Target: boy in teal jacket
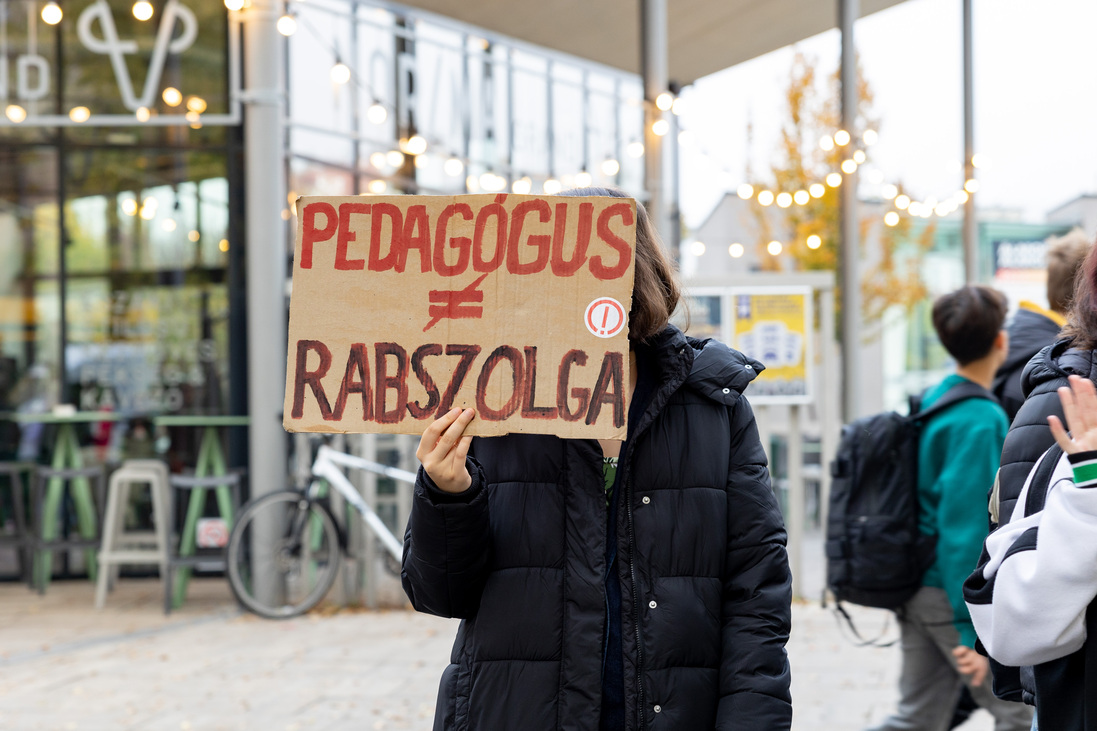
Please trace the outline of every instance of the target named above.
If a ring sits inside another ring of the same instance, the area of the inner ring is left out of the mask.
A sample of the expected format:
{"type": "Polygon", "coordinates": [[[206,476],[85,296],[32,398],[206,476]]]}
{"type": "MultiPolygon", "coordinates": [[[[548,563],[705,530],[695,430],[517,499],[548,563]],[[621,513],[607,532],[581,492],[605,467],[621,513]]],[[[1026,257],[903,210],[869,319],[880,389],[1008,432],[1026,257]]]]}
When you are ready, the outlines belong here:
{"type": "MultiPolygon", "coordinates": [[[[935,561],[923,577],[922,588],[899,610],[902,660],[899,709],[872,731],[946,731],[961,685],[967,683],[975,700],[995,717],[995,731],[1029,731],[1033,712],[1026,705],[999,700],[991,692],[986,659],[974,650],[976,636],[962,594],[962,585],[978,561],[988,531],[986,494],[994,479],[1008,425],[1004,410],[990,399],[970,398],[949,407],[925,424],[920,437],[918,479],[920,531],[937,537],[935,561]]],[[[1005,296],[988,287],[968,286],[939,298],[933,306],[933,323],[941,343],[958,364],[955,372],[926,392],[921,408],[929,408],[953,386],[968,380],[988,389],[1008,352],[1008,337],[1003,327],[1007,310],[1005,296]]]]}

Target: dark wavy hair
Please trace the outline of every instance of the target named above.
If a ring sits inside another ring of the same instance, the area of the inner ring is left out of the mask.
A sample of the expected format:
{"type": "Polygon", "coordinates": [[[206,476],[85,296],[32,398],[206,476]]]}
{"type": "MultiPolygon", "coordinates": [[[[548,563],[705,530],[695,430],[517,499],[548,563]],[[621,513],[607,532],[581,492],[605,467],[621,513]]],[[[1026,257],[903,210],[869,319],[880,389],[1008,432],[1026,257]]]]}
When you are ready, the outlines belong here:
{"type": "Polygon", "coordinates": [[[1086,350],[1097,350],[1097,247],[1091,247],[1078,272],[1075,280],[1074,293],[1067,324],[1060,333],[1060,337],[1070,339],[1073,347],[1086,350]]]}
{"type": "MultiPolygon", "coordinates": [[[[643,205],[636,201],[636,255],[634,273],[634,287],[629,317],[629,340],[644,342],[665,329],[681,299],[681,290],[675,267],[666,254],[660,238],[643,205]]],[[[616,188],[600,187],[588,187],[563,190],[559,195],[577,197],[605,197],[632,198],[628,194],[616,188]]]]}
{"type": "Polygon", "coordinates": [[[987,355],[1004,325],[1008,308],[1007,298],[1000,291],[982,285],[969,285],[938,298],[933,304],[932,313],[933,325],[943,346],[959,365],[963,366],[987,355]]]}

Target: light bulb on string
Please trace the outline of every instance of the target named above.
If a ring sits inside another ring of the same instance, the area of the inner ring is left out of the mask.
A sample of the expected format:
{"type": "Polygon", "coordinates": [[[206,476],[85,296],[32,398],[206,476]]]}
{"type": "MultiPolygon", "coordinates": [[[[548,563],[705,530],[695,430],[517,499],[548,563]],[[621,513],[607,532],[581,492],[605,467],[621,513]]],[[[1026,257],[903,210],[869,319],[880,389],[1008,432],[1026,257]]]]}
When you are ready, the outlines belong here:
{"type": "Polygon", "coordinates": [[[767,246],[767,250],[770,255],[775,256],[780,255],[783,249],[783,246],[781,242],[777,240],[774,240],[769,242],[767,246]]]}
{"type": "Polygon", "coordinates": [[[842,183],[842,175],[836,172],[832,172],[827,175],[825,179],[826,185],[827,185],[833,188],[839,187],[842,183]]]}
{"type": "Polygon", "coordinates": [[[835,144],[833,138],[829,135],[825,135],[820,138],[819,143],[820,148],[825,151],[829,151],[834,149],[835,144]]]}
{"type": "Polygon", "coordinates": [[[151,4],[148,0],[139,0],[132,5],[132,13],[135,18],[140,21],[147,21],[153,16],[154,12],[153,6],[151,4]]]}
{"type": "Polygon", "coordinates": [[[899,222],[900,218],[899,214],[895,211],[890,211],[885,214],[884,218],[884,222],[887,226],[891,227],[896,226],[899,222]]]}
{"type": "Polygon", "coordinates": [[[815,250],[820,248],[822,241],[820,236],[816,234],[810,234],[806,240],[806,244],[809,249],[815,250]]]}
{"type": "Polygon", "coordinates": [[[532,189],[532,180],[527,176],[525,176],[516,180],[512,184],[512,192],[521,195],[526,195],[530,193],[532,189]]]}
{"type": "Polygon", "coordinates": [[[856,150],[853,155],[853,160],[859,165],[864,163],[866,159],[866,153],[862,150],[856,150]]]}
{"type": "Polygon", "coordinates": [[[793,198],[794,202],[798,205],[804,205],[808,203],[810,199],[810,194],[805,190],[798,190],[793,194],[793,198]]]}
{"type": "Polygon", "coordinates": [[[452,177],[457,177],[464,171],[464,163],[459,158],[451,156],[444,163],[443,168],[446,174],[452,177]]]}
{"type": "Polygon", "coordinates": [[[226,8],[230,11],[239,11],[243,8],[245,4],[245,0],[224,0],[224,4],[226,8]]]}
{"type": "Polygon", "coordinates": [[[337,60],[330,70],[330,77],[332,82],[338,85],[342,85],[348,83],[351,78],[351,70],[346,64],[339,60],[337,60]]]}
{"type": "Polygon", "coordinates": [[[891,200],[895,198],[898,194],[898,188],[893,184],[884,184],[881,189],[881,194],[884,199],[891,200]]]}
{"type": "Polygon", "coordinates": [[[963,188],[967,193],[972,194],[977,193],[980,187],[980,184],[978,180],[973,178],[965,181],[963,188]]]}
{"type": "Polygon", "coordinates": [[[90,110],[85,106],[78,106],[72,108],[69,112],[69,116],[71,120],[77,123],[82,123],[87,121],[90,117],[90,110]]]}
{"type": "Polygon", "coordinates": [[[658,119],[652,125],[652,133],[660,137],[665,135],[669,132],[670,126],[669,122],[664,119],[658,119]]]}
{"type": "Polygon", "coordinates": [[[910,197],[904,194],[900,194],[895,197],[894,202],[895,207],[901,210],[907,209],[910,205],[912,201],[911,201],[910,197]]]}
{"type": "Polygon", "coordinates": [[[793,200],[792,195],[786,192],[782,192],[777,195],[775,200],[778,206],[782,208],[787,208],[792,205],[793,200]]]}
{"type": "Polygon", "coordinates": [[[369,158],[370,164],[375,168],[379,169],[387,166],[387,157],[385,153],[378,151],[371,154],[369,158]]]}
{"type": "Polygon", "coordinates": [[[850,133],[845,130],[838,130],[834,135],[833,140],[836,145],[840,146],[844,146],[848,145],[851,139],[850,133]]]}
{"type": "Polygon", "coordinates": [[[379,179],[369,181],[368,188],[369,192],[375,194],[384,194],[387,190],[388,186],[386,181],[379,179]]]}
{"type": "Polygon", "coordinates": [[[603,174],[610,177],[615,176],[620,172],[620,164],[615,158],[608,158],[602,162],[601,167],[603,174]]]}
{"type": "Polygon", "coordinates": [[[821,198],[825,193],[825,185],[818,183],[813,183],[808,190],[810,196],[814,198],[821,198]]]}
{"type": "Polygon", "coordinates": [[[592,176],[585,169],[575,175],[575,186],[579,188],[588,188],[592,183],[592,176]]]}
{"type": "Polygon", "coordinates": [[[379,125],[383,123],[387,120],[388,114],[387,110],[380,102],[375,100],[368,108],[366,114],[367,119],[371,124],[379,125]]]}
{"type": "Polygon", "coordinates": [[[862,139],[866,145],[871,146],[875,144],[878,140],[878,135],[875,130],[870,128],[865,130],[862,135],[862,139]]]}
{"type": "Polygon", "coordinates": [[[674,102],[674,96],[668,92],[662,92],[655,98],[655,106],[661,111],[667,111],[672,109],[674,102]]]}
{"type": "Polygon", "coordinates": [[[43,8],[41,12],[41,17],[44,22],[49,25],[56,25],[61,22],[64,13],[58,3],[51,0],[43,8]]]}
{"type": "Polygon", "coordinates": [[[416,134],[409,138],[400,140],[400,147],[403,152],[410,155],[418,155],[424,153],[427,148],[427,141],[421,136],[416,134]]]}
{"type": "Polygon", "coordinates": [[[703,256],[706,250],[706,246],[703,242],[699,241],[695,241],[691,243],[690,248],[691,254],[696,257],[700,257],[703,256]]]}
{"type": "Polygon", "coordinates": [[[14,123],[18,124],[24,121],[27,117],[27,113],[25,108],[19,105],[11,104],[5,108],[5,116],[14,123]]]}
{"type": "Polygon", "coordinates": [[[842,162],[841,167],[842,171],[847,174],[853,174],[857,169],[857,163],[852,159],[847,159],[842,162]]]}
{"type": "Polygon", "coordinates": [[[627,154],[631,157],[638,158],[643,156],[645,150],[642,142],[634,141],[626,147],[627,154]]]}
{"type": "Polygon", "coordinates": [[[549,176],[544,182],[542,186],[543,192],[548,195],[554,195],[560,192],[562,185],[559,180],[549,176]]]}
{"type": "Polygon", "coordinates": [[[765,206],[769,206],[774,202],[775,196],[770,190],[762,190],[757,195],[757,200],[760,205],[765,206]]]}
{"type": "Polygon", "coordinates": [[[737,187],[737,194],[741,199],[746,200],[752,198],[754,194],[754,187],[748,183],[743,183],[737,187]]]}
{"type": "Polygon", "coordinates": [[[276,23],[276,28],[280,34],[286,37],[292,36],[297,30],[298,24],[294,14],[286,13],[279,17],[276,23]]]}
{"type": "Polygon", "coordinates": [[[398,150],[391,150],[386,153],[386,160],[391,167],[395,168],[399,168],[403,166],[405,159],[404,154],[398,150]]]}
{"type": "Polygon", "coordinates": [[[734,258],[739,258],[743,256],[745,249],[741,243],[736,242],[729,245],[729,255],[734,258]]]}

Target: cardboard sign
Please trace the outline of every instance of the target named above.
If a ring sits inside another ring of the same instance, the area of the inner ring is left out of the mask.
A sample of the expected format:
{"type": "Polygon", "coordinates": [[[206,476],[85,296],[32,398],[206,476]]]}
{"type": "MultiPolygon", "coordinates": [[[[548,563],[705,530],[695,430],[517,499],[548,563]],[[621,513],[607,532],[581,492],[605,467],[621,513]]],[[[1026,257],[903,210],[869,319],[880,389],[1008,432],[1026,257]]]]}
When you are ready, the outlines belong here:
{"type": "Polygon", "coordinates": [[[455,407],[472,407],[478,413],[466,433],[487,436],[515,432],[552,434],[567,438],[625,439],[628,406],[628,315],[631,305],[635,241],[635,203],[632,199],[502,195],[360,197],[304,197],[297,200],[298,223],[290,311],[284,426],[288,431],[327,432],[421,433],[432,421],[455,407]]]}

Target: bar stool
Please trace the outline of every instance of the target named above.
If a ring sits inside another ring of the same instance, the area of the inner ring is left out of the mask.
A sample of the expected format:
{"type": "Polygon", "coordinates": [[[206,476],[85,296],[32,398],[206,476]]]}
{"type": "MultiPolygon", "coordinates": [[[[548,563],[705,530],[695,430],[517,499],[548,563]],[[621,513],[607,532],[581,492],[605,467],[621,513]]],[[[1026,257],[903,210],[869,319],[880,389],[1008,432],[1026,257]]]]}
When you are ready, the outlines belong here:
{"type": "Polygon", "coordinates": [[[35,567],[31,585],[44,595],[52,569],[52,556],[55,552],[76,549],[87,549],[88,577],[94,580],[96,576],[95,550],[100,542],[97,529],[104,500],[105,480],[102,468],[98,466],[67,469],[57,469],[47,466],[37,466],[32,484],[32,501],[33,511],[31,538],[35,567]],[[79,538],[64,534],[62,517],[65,505],[64,495],[71,497],[77,514],[79,538]],[[94,499],[89,488],[89,481],[94,481],[94,499]]]}
{"type": "Polygon", "coordinates": [[[104,608],[107,593],[117,584],[121,564],[150,564],[159,566],[161,581],[167,583],[167,563],[169,559],[170,531],[169,507],[170,495],[169,471],[166,463],[151,459],[135,459],[126,461],[110,476],[106,508],[103,520],[102,541],[98,557],[98,576],[95,601],[96,609],[104,608]],[[154,532],[125,532],[125,515],[129,502],[130,490],[133,485],[150,487],[154,532]]]}
{"type": "Polygon", "coordinates": [[[25,503],[26,487],[27,483],[23,481],[23,475],[32,475],[35,466],[33,462],[6,461],[0,463],[0,477],[7,477],[6,483],[11,491],[15,534],[0,534],[0,545],[15,547],[20,571],[20,580],[30,585],[33,560],[30,535],[28,531],[25,503]]]}
{"type": "MultiPolygon", "coordinates": [[[[192,491],[188,512],[203,511],[208,489],[216,490],[220,515],[230,529],[240,503],[240,486],[241,476],[238,471],[225,474],[200,477],[189,475],[172,474],[169,482],[173,490],[192,491]],[[224,497],[227,491],[229,499],[226,504],[224,497]]],[[[219,564],[224,567],[224,549],[219,556],[196,554],[197,536],[197,524],[194,530],[181,535],[178,548],[171,544],[167,564],[164,599],[165,614],[169,614],[174,606],[180,606],[185,596],[186,584],[181,581],[173,593],[173,575],[177,567],[189,569],[199,565],[219,564]]],[[[176,525],[173,512],[169,517],[169,525],[176,525]]],[[[174,499],[169,501],[169,508],[175,503],[174,499]]],[[[187,526],[192,525],[188,519],[187,526]]]]}

